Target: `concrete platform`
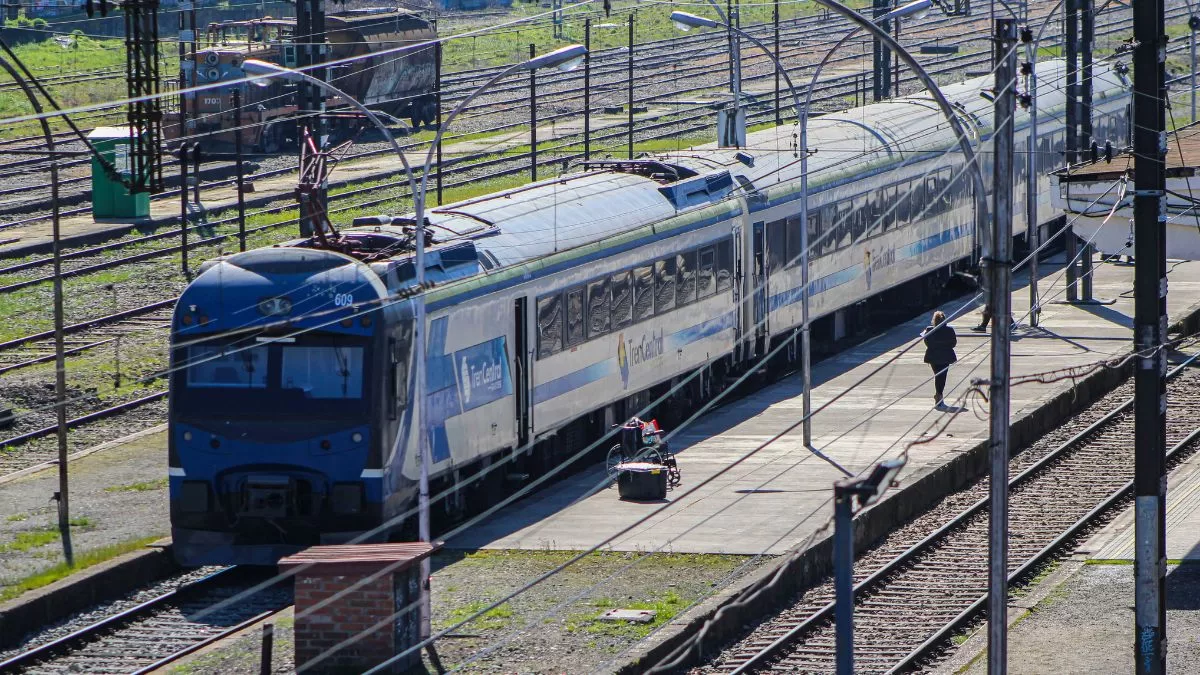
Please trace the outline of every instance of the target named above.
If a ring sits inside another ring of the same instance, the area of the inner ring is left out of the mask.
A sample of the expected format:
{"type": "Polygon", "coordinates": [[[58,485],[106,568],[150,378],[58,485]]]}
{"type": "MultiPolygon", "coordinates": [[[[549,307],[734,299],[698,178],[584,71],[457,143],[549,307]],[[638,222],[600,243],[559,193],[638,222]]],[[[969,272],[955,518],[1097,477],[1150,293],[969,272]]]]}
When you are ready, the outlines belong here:
{"type": "MultiPolygon", "coordinates": [[[[658,504],[623,502],[604,484],[602,467],[570,477],[449,541],[447,546],[461,548],[585,549],[629,527],[649,513],[654,516],[608,544],[614,550],[696,552],[738,554],[781,554],[796,546],[824,525],[831,514],[832,482],[843,475],[830,462],[804,448],[799,431],[794,431],[694,492],[693,487],[710,478],[799,419],[801,408],[799,377],[791,377],[711,413],[672,439],[683,475],[683,485],[658,504]]],[[[974,446],[987,436],[986,418],[965,409],[934,410],[930,374],[921,346],[889,362],[906,341],[916,337],[928,319],[924,316],[893,329],[849,351],[814,366],[814,409],[882,365],[881,371],[813,420],[813,441],[822,454],[857,473],[883,458],[893,456],[936,423],[947,425],[941,436],[912,447],[900,483],[913,483],[974,446]]],[[[1062,273],[1056,268],[1041,281],[1043,310],[1040,329],[1019,328],[1013,346],[1013,369],[1015,376],[1098,362],[1130,351],[1133,267],[1097,263],[1095,296],[1115,300],[1114,304],[1077,306],[1050,303],[1063,292],[1062,273]]],[[[952,322],[959,335],[957,365],[951,369],[948,402],[962,395],[972,379],[988,376],[986,336],[966,330],[980,320],[976,309],[952,322]]],[[[1171,268],[1168,304],[1173,319],[1200,302],[1200,262],[1183,262],[1171,268]]],[[[1073,387],[1069,381],[1022,385],[1013,392],[1013,419],[1038,408],[1073,387]]],[[[1024,276],[1013,299],[1018,318],[1029,308],[1024,276]]],[[[942,307],[949,314],[961,301],[942,307]]]]}
{"type": "MultiPolygon", "coordinates": [[[[92,245],[136,232],[149,233],[168,225],[178,228],[181,201],[177,197],[150,200],[150,217],[136,220],[107,219],[97,222],[90,213],[66,217],[60,220],[61,239],[67,246],[92,245]]],[[[517,130],[443,145],[444,165],[448,167],[463,162],[528,146],[531,139],[528,130],[517,130]]],[[[0,260],[49,253],[52,245],[51,222],[47,219],[0,231],[0,260]]],[[[403,174],[403,164],[389,153],[340,163],[331,174],[330,188],[373,180],[395,179],[403,174]]],[[[246,192],[247,208],[259,207],[284,199],[291,199],[296,186],[297,174],[293,172],[253,181],[254,193],[246,192]]],[[[231,184],[219,186],[201,186],[202,210],[210,214],[237,208],[237,188],[231,184]]],[[[539,125],[537,133],[540,145],[582,131],[582,121],[539,125]]],[[[597,115],[592,118],[593,133],[628,125],[628,115],[597,115]]],[[[656,108],[635,115],[635,122],[652,120],[678,112],[670,109],[656,108]]],[[[424,163],[425,151],[406,152],[409,163],[416,169],[424,163]]]]}

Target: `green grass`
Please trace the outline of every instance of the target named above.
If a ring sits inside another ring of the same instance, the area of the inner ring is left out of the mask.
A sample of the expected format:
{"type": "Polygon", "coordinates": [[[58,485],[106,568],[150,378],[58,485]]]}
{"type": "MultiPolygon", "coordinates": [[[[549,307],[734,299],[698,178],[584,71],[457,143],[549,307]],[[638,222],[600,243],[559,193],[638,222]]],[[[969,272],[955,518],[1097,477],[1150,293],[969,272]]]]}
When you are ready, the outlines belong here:
{"type": "Polygon", "coordinates": [[[28,519],[28,514],[17,513],[7,516],[6,521],[9,522],[18,522],[23,521],[28,519]]]}
{"type": "MultiPolygon", "coordinates": [[[[24,552],[50,544],[59,540],[59,533],[56,525],[51,524],[38,527],[32,530],[18,532],[12,541],[5,544],[0,545],[0,553],[11,552],[24,552]]],[[[69,519],[70,526],[74,528],[87,529],[94,525],[93,521],[86,517],[69,519]]]]}
{"type": "Polygon", "coordinates": [[[106,546],[87,551],[77,552],[74,567],[68,566],[63,562],[42,571],[32,574],[0,588],[0,602],[17,597],[29,591],[43,587],[66,577],[79,570],[102,563],[122,555],[142,548],[161,537],[153,536],[106,546]]]}
{"type": "MultiPolygon", "coordinates": [[[[591,47],[594,52],[628,45],[628,19],[630,10],[636,8],[634,44],[638,44],[682,36],[682,32],[670,21],[669,15],[676,8],[670,4],[654,5],[616,0],[612,3],[612,14],[607,17],[592,5],[576,8],[568,5],[563,15],[562,38],[555,38],[548,16],[538,19],[534,25],[513,26],[469,37],[448,41],[443,52],[443,64],[447,71],[453,71],[522,61],[529,58],[529,44],[534,44],[536,53],[540,54],[568,44],[585,42],[585,18],[592,17],[591,47]]],[[[769,4],[749,4],[741,8],[741,23],[743,27],[772,21],[773,6],[769,4]]],[[[780,18],[784,21],[817,13],[818,9],[811,3],[782,2],[780,6],[780,18]]],[[[537,3],[517,2],[506,20],[543,14],[548,11],[537,3]]],[[[694,13],[716,18],[716,14],[708,7],[683,7],[694,13]]],[[[852,6],[861,7],[866,3],[853,1],[852,6]]]]}
{"type": "MultiPolygon", "coordinates": [[[[122,39],[92,39],[76,31],[73,45],[66,49],[51,38],[42,42],[19,45],[13,48],[19,59],[38,77],[48,77],[91,70],[121,68],[125,67],[125,51],[122,39]]],[[[123,99],[127,97],[127,81],[123,76],[68,83],[49,82],[47,88],[60,106],[68,108],[123,99]]],[[[0,119],[25,115],[33,113],[28,100],[20,89],[0,90],[0,119]]],[[[0,125],[0,137],[26,136],[40,132],[40,125],[34,121],[0,125]]],[[[163,47],[160,58],[160,70],[165,73],[177,71],[176,58],[167,47],[163,47]]],[[[113,124],[120,124],[123,117],[123,110],[114,110],[112,118],[103,120],[113,124]]],[[[66,125],[60,119],[52,118],[50,123],[53,130],[66,130],[66,125]]],[[[0,70],[0,82],[12,81],[7,73],[0,70]]],[[[95,120],[90,124],[77,120],[82,127],[94,126],[95,120]]]]}
{"type": "Polygon", "coordinates": [[[142,492],[160,490],[166,488],[169,482],[167,478],[162,478],[150,481],[143,481],[117,486],[112,486],[104,488],[105,492],[115,493],[120,492],[142,492]]]}
{"type": "Polygon", "coordinates": [[[690,604],[672,589],[661,594],[645,601],[636,600],[624,601],[619,603],[607,598],[598,598],[590,604],[598,611],[587,614],[574,616],[568,620],[566,628],[569,632],[585,631],[592,634],[611,636],[642,638],[649,634],[659,626],[673,618],[690,604]],[[656,612],[654,619],[646,623],[618,621],[602,621],[599,617],[610,609],[619,608],[623,609],[652,610],[656,612]]]}
{"type": "MultiPolygon", "coordinates": [[[[488,611],[481,616],[466,625],[472,631],[492,631],[502,629],[508,625],[514,615],[513,609],[506,605],[501,605],[488,611]]],[[[439,628],[445,628],[457,624],[485,608],[492,603],[485,601],[477,601],[452,609],[445,620],[439,628]]]]}

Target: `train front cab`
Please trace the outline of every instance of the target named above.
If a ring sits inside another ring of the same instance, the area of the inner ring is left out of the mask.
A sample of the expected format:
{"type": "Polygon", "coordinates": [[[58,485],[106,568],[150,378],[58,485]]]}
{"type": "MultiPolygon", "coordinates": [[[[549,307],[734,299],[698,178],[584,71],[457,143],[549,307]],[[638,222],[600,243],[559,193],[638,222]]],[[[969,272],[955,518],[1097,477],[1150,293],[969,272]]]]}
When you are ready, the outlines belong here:
{"type": "Polygon", "coordinates": [[[170,504],[175,556],[183,564],[270,564],[304,546],[345,542],[380,526],[384,500],[382,458],[389,454],[398,415],[397,397],[403,395],[402,374],[385,379],[377,374],[397,370],[398,356],[406,351],[389,307],[380,308],[386,292],[368,267],[335,253],[302,249],[264,249],[234,256],[203,273],[182,295],[174,318],[169,436],[170,504]]]}

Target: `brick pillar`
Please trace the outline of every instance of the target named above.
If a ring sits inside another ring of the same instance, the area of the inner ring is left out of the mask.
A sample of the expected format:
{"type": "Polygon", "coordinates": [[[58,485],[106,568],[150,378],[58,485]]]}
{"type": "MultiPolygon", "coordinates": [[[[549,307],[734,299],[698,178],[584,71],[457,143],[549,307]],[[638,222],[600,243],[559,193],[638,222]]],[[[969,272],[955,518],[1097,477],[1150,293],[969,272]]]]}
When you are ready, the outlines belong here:
{"type": "MultiPolygon", "coordinates": [[[[411,543],[328,546],[311,547],[280,561],[280,571],[295,571],[295,663],[298,667],[311,662],[309,672],[359,671],[371,668],[419,642],[421,633],[419,603],[420,591],[427,581],[421,578],[419,561],[431,555],[441,544],[411,543]]],[[[420,664],[419,651],[393,663],[392,671],[397,673],[420,664]]]]}

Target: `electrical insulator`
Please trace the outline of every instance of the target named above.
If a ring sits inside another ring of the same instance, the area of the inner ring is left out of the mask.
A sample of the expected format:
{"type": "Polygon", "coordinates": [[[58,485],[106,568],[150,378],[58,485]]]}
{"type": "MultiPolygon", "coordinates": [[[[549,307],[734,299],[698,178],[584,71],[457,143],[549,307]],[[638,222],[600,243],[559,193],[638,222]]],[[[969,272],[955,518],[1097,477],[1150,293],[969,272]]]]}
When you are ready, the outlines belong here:
{"type": "Polygon", "coordinates": [[[1018,94],[1018,102],[1022,109],[1029,109],[1032,105],[1032,95],[1025,93],[1027,94],[1018,94]]]}
{"type": "Polygon", "coordinates": [[[1020,72],[1022,76],[1028,76],[1033,74],[1033,64],[1029,62],[1022,62],[1020,66],[1020,72]]]}
{"type": "Polygon", "coordinates": [[[1033,32],[1031,28],[1027,27],[1023,27],[1020,32],[1020,38],[1022,43],[1028,44],[1033,42],[1033,32]]]}

